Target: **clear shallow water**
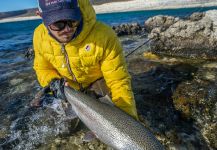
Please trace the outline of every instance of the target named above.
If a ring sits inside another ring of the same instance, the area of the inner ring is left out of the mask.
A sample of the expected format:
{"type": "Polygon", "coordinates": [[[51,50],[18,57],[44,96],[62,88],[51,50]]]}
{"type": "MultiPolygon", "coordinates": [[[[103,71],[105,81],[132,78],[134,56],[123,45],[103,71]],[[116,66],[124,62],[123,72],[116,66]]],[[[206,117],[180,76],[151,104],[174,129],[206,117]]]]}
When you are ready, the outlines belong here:
{"type": "MultiPolygon", "coordinates": [[[[32,69],[32,61],[25,58],[24,53],[32,44],[32,39],[34,28],[41,23],[41,20],[33,20],[31,21],[25,21],[6,23],[1,23],[0,26],[0,95],[1,93],[0,102],[0,150],[3,143],[6,148],[13,149],[33,149],[52,139],[51,137],[67,131],[68,133],[67,124],[63,125],[64,119],[52,110],[48,109],[32,110],[29,107],[29,103],[38,89],[40,88],[36,80],[36,77],[32,69]]],[[[194,8],[165,10],[143,11],[119,13],[103,14],[97,15],[98,19],[110,25],[115,25],[125,23],[138,22],[142,24],[149,17],[157,15],[169,15],[185,17],[195,11],[204,11],[210,9],[217,8],[217,7],[211,7],[207,8],[194,8]]],[[[125,51],[130,51],[142,43],[144,39],[137,36],[120,37],[125,51]]]]}

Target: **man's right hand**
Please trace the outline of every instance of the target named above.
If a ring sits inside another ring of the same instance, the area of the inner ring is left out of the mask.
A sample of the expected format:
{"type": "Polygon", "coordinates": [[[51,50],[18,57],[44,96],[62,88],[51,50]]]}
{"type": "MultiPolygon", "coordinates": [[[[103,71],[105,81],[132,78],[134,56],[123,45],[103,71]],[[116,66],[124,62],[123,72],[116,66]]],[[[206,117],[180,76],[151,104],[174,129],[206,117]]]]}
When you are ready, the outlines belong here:
{"type": "Polygon", "coordinates": [[[61,78],[62,79],[54,79],[51,81],[49,87],[50,85],[50,91],[53,93],[54,97],[59,99],[66,100],[66,98],[64,93],[64,89],[65,83],[66,85],[65,79],[61,78]]]}
{"type": "Polygon", "coordinates": [[[67,81],[66,83],[65,81],[62,77],[62,79],[53,79],[48,86],[47,86],[42,89],[36,94],[34,99],[31,101],[30,106],[35,107],[40,107],[42,102],[42,99],[41,99],[44,95],[49,93],[51,92],[55,98],[62,99],[62,100],[66,100],[66,98],[64,92],[64,86],[69,86],[67,81]]]}

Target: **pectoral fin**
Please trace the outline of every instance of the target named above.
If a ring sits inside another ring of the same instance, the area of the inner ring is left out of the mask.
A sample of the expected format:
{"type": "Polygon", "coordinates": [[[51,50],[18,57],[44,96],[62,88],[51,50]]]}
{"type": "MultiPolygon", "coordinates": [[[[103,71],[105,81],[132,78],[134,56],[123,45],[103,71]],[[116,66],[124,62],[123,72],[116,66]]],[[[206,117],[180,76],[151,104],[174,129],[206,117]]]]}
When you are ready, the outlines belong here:
{"type": "Polygon", "coordinates": [[[97,98],[103,103],[105,103],[109,105],[114,106],[114,104],[111,99],[108,95],[106,95],[103,97],[97,98]]]}
{"type": "Polygon", "coordinates": [[[91,131],[89,131],[84,135],[83,140],[84,142],[88,142],[92,141],[98,137],[91,131]]]}

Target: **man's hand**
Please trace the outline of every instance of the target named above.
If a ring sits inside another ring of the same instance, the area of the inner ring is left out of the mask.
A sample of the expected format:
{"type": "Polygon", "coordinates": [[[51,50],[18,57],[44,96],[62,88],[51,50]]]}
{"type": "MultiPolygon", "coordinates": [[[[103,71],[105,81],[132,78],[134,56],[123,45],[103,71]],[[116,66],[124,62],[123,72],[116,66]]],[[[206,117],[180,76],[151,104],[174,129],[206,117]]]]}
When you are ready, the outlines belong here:
{"type": "Polygon", "coordinates": [[[68,88],[69,84],[68,82],[67,82],[65,82],[65,86],[67,86],[68,88]]]}
{"type": "Polygon", "coordinates": [[[50,90],[53,94],[55,98],[60,98],[58,99],[66,100],[66,98],[64,92],[64,86],[68,85],[68,83],[64,81],[66,80],[62,78],[60,79],[53,79],[50,83],[50,90]]]}
{"type": "Polygon", "coordinates": [[[52,92],[52,94],[53,94],[55,98],[60,98],[58,99],[66,100],[66,98],[64,92],[64,86],[69,86],[69,83],[65,81],[65,79],[61,78],[63,79],[53,79],[48,86],[47,86],[42,89],[36,94],[34,99],[31,101],[30,106],[33,107],[40,107],[42,102],[42,98],[44,95],[49,93],[52,92]]]}

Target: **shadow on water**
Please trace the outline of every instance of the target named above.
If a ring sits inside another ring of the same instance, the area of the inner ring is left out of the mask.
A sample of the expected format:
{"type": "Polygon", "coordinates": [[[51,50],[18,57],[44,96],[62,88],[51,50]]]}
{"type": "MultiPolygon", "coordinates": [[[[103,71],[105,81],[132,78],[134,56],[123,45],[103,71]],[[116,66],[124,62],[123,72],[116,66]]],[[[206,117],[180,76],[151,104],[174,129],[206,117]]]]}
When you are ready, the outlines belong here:
{"type": "Polygon", "coordinates": [[[129,66],[132,77],[133,89],[136,101],[140,119],[144,124],[148,128],[159,137],[160,141],[167,147],[174,147],[178,149],[182,148],[193,149],[209,149],[207,144],[200,131],[196,125],[194,120],[190,118],[187,119],[182,117],[181,112],[175,109],[173,102],[173,95],[178,85],[183,82],[193,80],[193,73],[197,72],[197,68],[187,64],[169,65],[156,64],[149,62],[139,60],[132,62],[130,62],[129,66]],[[135,66],[139,66],[138,68],[135,66]]]}

